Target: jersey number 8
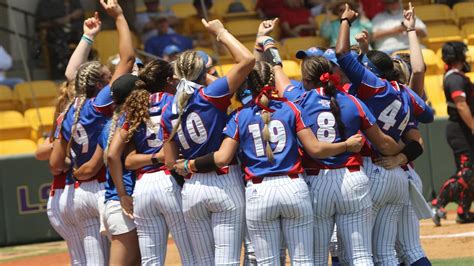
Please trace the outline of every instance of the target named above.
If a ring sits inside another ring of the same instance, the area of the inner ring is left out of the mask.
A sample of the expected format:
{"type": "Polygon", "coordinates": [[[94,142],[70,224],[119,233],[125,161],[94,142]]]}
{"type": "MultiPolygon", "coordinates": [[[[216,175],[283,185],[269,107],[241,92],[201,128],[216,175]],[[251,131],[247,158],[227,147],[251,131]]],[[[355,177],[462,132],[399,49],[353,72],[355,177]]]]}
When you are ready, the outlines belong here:
{"type": "MultiPolygon", "coordinates": [[[[282,122],[278,120],[271,120],[268,126],[269,128],[270,138],[269,142],[276,144],[275,148],[273,151],[274,154],[280,153],[284,150],[286,143],[286,133],[285,128],[282,122]]],[[[261,157],[265,156],[265,151],[263,141],[259,124],[252,124],[248,126],[249,132],[252,135],[255,147],[257,157],[261,157]]]]}

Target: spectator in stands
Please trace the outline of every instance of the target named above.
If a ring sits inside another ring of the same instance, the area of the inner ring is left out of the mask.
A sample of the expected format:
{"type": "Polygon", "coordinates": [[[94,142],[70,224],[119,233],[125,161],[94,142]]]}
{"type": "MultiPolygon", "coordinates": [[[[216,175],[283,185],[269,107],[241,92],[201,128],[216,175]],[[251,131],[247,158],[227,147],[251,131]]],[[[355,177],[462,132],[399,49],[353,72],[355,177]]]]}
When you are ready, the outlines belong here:
{"type": "Polygon", "coordinates": [[[385,10],[384,1],[380,0],[359,0],[359,2],[362,6],[362,9],[364,14],[367,18],[372,19],[378,14],[384,11],[385,10]]]}
{"type": "MultiPolygon", "coordinates": [[[[402,24],[403,18],[403,10],[399,0],[384,0],[385,6],[385,11],[375,16],[372,21],[373,29],[373,34],[372,39],[374,42],[375,49],[389,53],[400,50],[408,49],[409,45],[407,33],[407,25],[402,24]]],[[[415,29],[418,37],[421,38],[425,37],[427,33],[425,24],[419,19],[416,19],[415,29]]]]}
{"type": "Polygon", "coordinates": [[[159,57],[163,57],[164,50],[167,46],[174,45],[178,47],[182,51],[194,48],[193,47],[195,42],[190,38],[179,34],[171,30],[166,15],[161,17],[157,18],[157,26],[158,34],[155,36],[149,38],[145,45],[145,51],[149,53],[159,57]]]}
{"type": "Polygon", "coordinates": [[[13,89],[17,83],[25,82],[22,79],[18,78],[7,78],[6,75],[6,71],[10,69],[12,66],[12,59],[11,57],[5,49],[0,44],[0,85],[4,85],[9,87],[13,89]]]}
{"type": "Polygon", "coordinates": [[[175,45],[169,45],[165,47],[163,51],[163,60],[168,61],[166,62],[171,62],[177,59],[178,54],[183,51],[177,46],[175,45]]]}
{"type": "Polygon", "coordinates": [[[308,36],[315,35],[316,28],[310,10],[304,6],[304,1],[300,0],[286,0],[285,8],[281,10],[280,19],[280,24],[282,28],[282,37],[291,37],[308,36]]]}
{"type": "Polygon", "coordinates": [[[257,13],[261,19],[268,19],[278,17],[280,17],[283,9],[285,9],[285,0],[257,0],[256,4],[255,9],[257,13]]]}
{"type": "Polygon", "coordinates": [[[52,79],[62,79],[65,71],[66,65],[71,54],[69,44],[75,44],[79,42],[82,34],[82,30],[83,12],[80,0],[40,0],[37,5],[36,12],[37,19],[36,23],[36,27],[42,30],[46,30],[46,36],[47,48],[49,51],[49,57],[52,79]]]}
{"type": "MultiPolygon", "coordinates": [[[[137,32],[140,36],[142,43],[146,43],[149,38],[158,34],[157,23],[158,17],[167,16],[169,24],[172,26],[176,24],[177,20],[174,13],[170,10],[160,10],[160,0],[144,0],[146,8],[146,12],[141,13],[137,13],[135,27],[137,32]]],[[[169,28],[168,31],[170,33],[175,33],[174,28],[169,28]]]]}
{"type": "Polygon", "coordinates": [[[213,5],[213,0],[204,0],[204,8],[203,10],[201,0],[193,0],[193,5],[197,12],[197,15],[191,16],[185,19],[183,27],[184,34],[190,37],[197,42],[199,46],[207,46],[211,45],[211,41],[210,36],[200,20],[205,17],[208,21],[215,19],[220,19],[209,11],[213,5]]]}
{"type": "MultiPolygon", "coordinates": [[[[327,9],[327,14],[326,18],[322,24],[320,28],[320,33],[322,37],[326,38],[329,42],[331,47],[335,46],[339,34],[340,24],[340,18],[342,14],[345,10],[345,3],[347,2],[352,10],[359,10],[359,5],[356,1],[352,1],[336,0],[329,5],[327,9]],[[335,15],[337,19],[330,21],[331,14],[335,15]]],[[[351,45],[358,44],[354,37],[360,32],[366,31],[370,34],[372,30],[372,25],[370,21],[364,16],[360,16],[351,24],[350,31],[350,39],[351,45]]]]}
{"type": "Polygon", "coordinates": [[[451,8],[457,3],[461,2],[465,2],[465,0],[435,0],[434,2],[437,4],[445,4],[449,6],[451,8]]]}

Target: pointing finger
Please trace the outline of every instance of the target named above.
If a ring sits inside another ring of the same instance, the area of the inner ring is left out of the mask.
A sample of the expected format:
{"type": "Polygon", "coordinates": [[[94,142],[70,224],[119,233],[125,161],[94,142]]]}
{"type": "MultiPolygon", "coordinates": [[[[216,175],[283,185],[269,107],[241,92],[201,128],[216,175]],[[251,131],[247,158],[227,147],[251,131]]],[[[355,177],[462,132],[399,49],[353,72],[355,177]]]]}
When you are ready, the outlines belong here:
{"type": "Polygon", "coordinates": [[[97,20],[101,19],[99,17],[99,13],[96,11],[94,14],[94,18],[97,20]]]}
{"type": "Polygon", "coordinates": [[[209,23],[205,20],[207,19],[202,18],[204,19],[201,20],[204,26],[207,27],[209,26],[209,23]]]}

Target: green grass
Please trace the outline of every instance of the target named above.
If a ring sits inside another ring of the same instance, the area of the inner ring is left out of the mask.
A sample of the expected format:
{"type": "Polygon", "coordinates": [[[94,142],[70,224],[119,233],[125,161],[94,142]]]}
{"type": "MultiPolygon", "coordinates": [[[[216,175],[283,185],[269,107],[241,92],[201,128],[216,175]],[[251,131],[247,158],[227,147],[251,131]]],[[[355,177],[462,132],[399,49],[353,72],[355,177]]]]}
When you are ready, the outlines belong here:
{"type": "Polygon", "coordinates": [[[469,266],[474,265],[474,257],[470,257],[472,258],[462,258],[454,259],[456,258],[448,259],[439,259],[431,260],[433,266],[469,266]]]}

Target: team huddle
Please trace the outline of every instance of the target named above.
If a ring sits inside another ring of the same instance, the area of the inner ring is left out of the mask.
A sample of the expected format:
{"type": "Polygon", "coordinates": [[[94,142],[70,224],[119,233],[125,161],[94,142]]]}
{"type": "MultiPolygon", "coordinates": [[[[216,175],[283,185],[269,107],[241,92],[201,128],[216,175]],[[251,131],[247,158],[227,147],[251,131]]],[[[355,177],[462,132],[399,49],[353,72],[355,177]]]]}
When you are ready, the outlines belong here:
{"type": "MultiPolygon", "coordinates": [[[[157,59],[144,64],[135,58],[130,31],[117,1],[101,1],[108,14],[114,18],[119,36],[119,61],[113,73],[98,61],[85,62],[95,35],[100,31],[100,20],[97,15],[84,21],[84,34],[70,60],[66,74],[68,80],[61,89],[55,126],[48,145],[50,167],[54,177],[48,208],[48,216],[54,228],[66,240],[72,265],[164,265],[170,231],[184,265],[239,265],[244,246],[244,265],[280,265],[286,261],[286,249],[292,265],[327,265],[330,253],[333,265],[431,265],[420,244],[419,219],[410,202],[409,187],[411,182],[421,192],[422,183],[411,162],[423,153],[423,143],[417,124],[433,122],[433,111],[425,104],[423,88],[410,88],[410,74],[410,62],[375,50],[364,52],[350,46],[350,25],[359,15],[348,7],[342,15],[339,37],[335,48],[324,50],[313,47],[296,55],[301,61],[301,81],[290,80],[286,75],[274,40],[269,36],[278,19],[263,21],[259,27],[253,54],[228,31],[219,20],[201,22],[231,54],[236,63],[224,77],[217,76],[210,56],[201,51],[184,51],[172,63],[157,59]]],[[[411,7],[404,13],[407,34],[414,34],[415,16],[411,7]]]]}

